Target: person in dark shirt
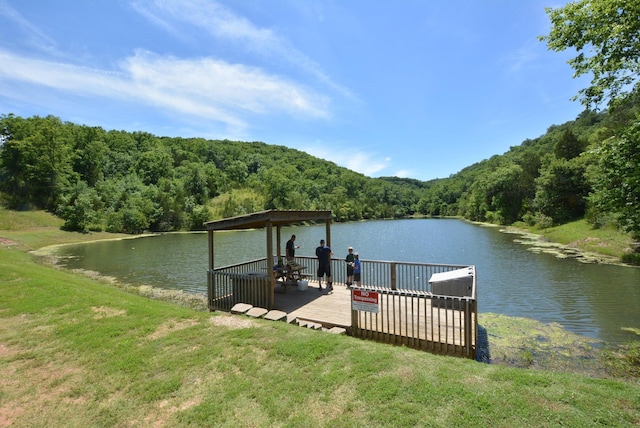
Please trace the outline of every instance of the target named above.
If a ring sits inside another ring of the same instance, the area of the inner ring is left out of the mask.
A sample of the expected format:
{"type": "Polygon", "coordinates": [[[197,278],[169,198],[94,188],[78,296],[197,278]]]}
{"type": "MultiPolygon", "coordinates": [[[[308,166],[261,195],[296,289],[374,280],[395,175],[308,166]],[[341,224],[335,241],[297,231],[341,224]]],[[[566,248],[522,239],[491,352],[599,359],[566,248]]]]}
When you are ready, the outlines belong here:
{"type": "Polygon", "coordinates": [[[316,255],[318,259],[318,269],[317,273],[319,285],[319,290],[322,291],[322,279],[326,274],[327,280],[327,290],[332,290],[331,259],[333,253],[330,248],[325,244],[325,240],[321,240],[319,245],[316,249],[316,255]]]}
{"type": "Polygon", "coordinates": [[[346,263],[346,276],[347,274],[346,282],[346,286],[349,288],[353,284],[354,278],[353,279],[354,271],[354,258],[353,247],[348,247],[348,253],[345,259],[346,263]]]}
{"type": "Polygon", "coordinates": [[[296,235],[295,234],[291,236],[290,240],[287,241],[286,246],[286,257],[287,261],[293,261],[295,256],[295,249],[299,248],[299,246],[295,244],[296,235]]]}

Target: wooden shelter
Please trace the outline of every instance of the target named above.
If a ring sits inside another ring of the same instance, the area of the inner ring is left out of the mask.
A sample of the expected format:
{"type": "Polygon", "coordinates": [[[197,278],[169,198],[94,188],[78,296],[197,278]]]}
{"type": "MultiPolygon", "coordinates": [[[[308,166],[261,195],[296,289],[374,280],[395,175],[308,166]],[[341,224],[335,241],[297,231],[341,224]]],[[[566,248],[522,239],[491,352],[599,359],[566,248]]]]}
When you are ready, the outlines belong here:
{"type": "MultiPolygon", "coordinates": [[[[270,210],[206,223],[209,247],[208,304],[210,310],[232,311],[232,307],[258,308],[267,312],[284,312],[301,325],[311,324],[324,328],[341,327],[355,337],[408,346],[436,353],[475,358],[478,338],[476,276],[474,265],[450,265],[389,261],[362,260],[362,285],[349,288],[338,286],[331,292],[286,293],[287,281],[277,280],[276,273],[281,269],[273,264],[282,256],[281,226],[308,222],[325,223],[327,245],[331,245],[331,211],[286,211],[270,210]],[[214,268],[215,231],[253,229],[266,229],[265,257],[214,268]],[[276,284],[280,287],[276,303],[276,284]],[[273,245],[275,227],[276,245],[273,245]]],[[[345,285],[346,277],[342,258],[332,258],[333,284],[345,285]]],[[[312,273],[318,266],[317,257],[296,255],[294,263],[302,265],[312,273]]]]}
{"type": "MultiPolygon", "coordinates": [[[[268,210],[250,214],[213,221],[205,223],[208,234],[208,244],[209,260],[208,269],[210,273],[214,273],[214,263],[215,245],[214,232],[226,230],[260,229],[266,228],[265,263],[264,268],[270,280],[270,297],[268,303],[269,308],[273,305],[276,279],[275,274],[271,268],[274,255],[279,258],[282,254],[281,243],[281,227],[289,225],[310,222],[324,222],[326,229],[326,242],[330,247],[331,239],[330,228],[332,213],[327,210],[299,211],[268,210]],[[274,227],[276,235],[276,248],[273,244],[273,237],[274,227]]],[[[212,310],[212,297],[221,293],[216,293],[215,286],[215,275],[210,274],[208,287],[209,293],[209,306],[212,310]]]]}

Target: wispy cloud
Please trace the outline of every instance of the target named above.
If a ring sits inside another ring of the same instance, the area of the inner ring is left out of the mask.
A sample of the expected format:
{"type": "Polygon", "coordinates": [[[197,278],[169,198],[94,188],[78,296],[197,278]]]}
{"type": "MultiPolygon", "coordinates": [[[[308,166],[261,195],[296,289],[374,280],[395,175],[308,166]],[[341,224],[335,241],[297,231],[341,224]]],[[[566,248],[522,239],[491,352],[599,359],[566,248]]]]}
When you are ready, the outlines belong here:
{"type": "Polygon", "coordinates": [[[510,74],[514,74],[526,71],[529,66],[537,61],[541,57],[540,52],[544,48],[539,41],[531,39],[527,41],[524,45],[513,51],[501,61],[506,64],[506,68],[510,74]]]}
{"type": "Polygon", "coordinates": [[[393,175],[396,177],[405,178],[410,177],[415,175],[415,174],[408,170],[399,170],[393,175]]]}
{"type": "Polygon", "coordinates": [[[324,143],[321,145],[316,144],[300,148],[300,150],[304,151],[313,156],[330,161],[352,170],[363,174],[367,176],[374,176],[388,168],[392,161],[391,157],[381,158],[375,153],[367,152],[356,148],[350,149],[345,147],[344,143],[328,144],[324,143]]]}
{"type": "Polygon", "coordinates": [[[4,0],[0,0],[0,15],[5,17],[16,25],[34,44],[43,49],[49,51],[55,50],[56,43],[44,32],[23,17],[20,13],[10,6],[8,2],[4,0]]]}
{"type": "Polygon", "coordinates": [[[158,108],[166,111],[218,121],[236,129],[249,126],[244,118],[247,114],[262,115],[284,114],[306,118],[325,118],[329,116],[328,99],[297,84],[267,73],[262,70],[205,58],[187,60],[161,56],[141,51],[121,62],[120,69],[115,72],[28,58],[0,50],[0,79],[37,85],[82,96],[95,96],[129,101],[158,108]]]}
{"type": "Polygon", "coordinates": [[[179,35],[180,31],[174,26],[184,23],[200,28],[215,38],[238,43],[240,47],[246,51],[264,58],[279,61],[283,61],[313,76],[320,82],[343,96],[354,99],[354,95],[346,88],[338,84],[323,72],[320,66],[293,46],[287,39],[271,29],[258,27],[246,18],[239,16],[225,6],[210,0],[147,0],[134,2],[134,9],[149,20],[163,28],[172,34],[179,35]]]}
{"type": "Polygon", "coordinates": [[[358,151],[354,153],[347,151],[347,157],[346,164],[347,168],[360,172],[368,176],[372,176],[386,168],[391,160],[389,157],[385,158],[381,160],[376,158],[374,154],[367,153],[362,151],[358,151]]]}

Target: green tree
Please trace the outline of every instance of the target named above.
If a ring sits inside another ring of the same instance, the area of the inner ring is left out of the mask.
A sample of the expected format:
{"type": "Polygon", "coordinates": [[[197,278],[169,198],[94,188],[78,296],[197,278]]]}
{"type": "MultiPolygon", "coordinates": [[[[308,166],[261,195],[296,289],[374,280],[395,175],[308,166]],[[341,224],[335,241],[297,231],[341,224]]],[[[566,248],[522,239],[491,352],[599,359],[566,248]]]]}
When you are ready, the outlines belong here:
{"type": "Polygon", "coordinates": [[[60,203],[56,213],[60,217],[65,220],[64,229],[82,232],[87,232],[91,226],[96,226],[99,222],[99,214],[101,207],[101,202],[94,188],[90,188],[85,181],[80,181],[69,189],[60,199],[60,203]]]}
{"type": "Polygon", "coordinates": [[[140,154],[137,160],[136,169],[137,172],[145,184],[157,184],[160,179],[164,177],[170,177],[172,172],[173,164],[173,158],[167,149],[160,147],[155,147],[140,154]]]}
{"type": "Polygon", "coordinates": [[[296,189],[295,182],[292,178],[297,175],[296,169],[288,164],[280,168],[273,168],[266,170],[263,168],[259,173],[260,181],[262,188],[262,192],[266,200],[264,209],[292,209],[292,197],[293,193],[296,189]]]}
{"type": "MultiPolygon", "coordinates": [[[[35,205],[37,207],[53,211],[57,206],[58,200],[64,188],[74,181],[77,176],[72,167],[74,156],[71,144],[65,129],[59,119],[52,116],[44,118],[34,117],[27,132],[23,132],[25,127],[16,124],[17,133],[10,129],[5,130],[3,149],[1,155],[4,172],[7,182],[2,187],[9,193],[10,201],[13,206],[35,205]]],[[[5,121],[4,126],[12,125],[5,121]]]]}
{"type": "Polygon", "coordinates": [[[597,105],[606,100],[615,100],[624,96],[637,85],[640,74],[640,4],[639,0],[578,0],[556,9],[546,8],[551,21],[551,30],[548,35],[540,37],[551,50],[558,51],[574,48],[579,55],[569,60],[575,78],[591,72],[592,76],[591,84],[579,92],[582,103],[588,106],[597,105]]]}
{"type": "Polygon", "coordinates": [[[559,140],[556,143],[554,149],[554,153],[557,158],[562,159],[569,160],[574,158],[580,155],[584,150],[584,145],[575,135],[571,130],[566,130],[561,133],[559,140]]]}
{"type": "Polygon", "coordinates": [[[620,223],[624,229],[632,233],[636,238],[640,238],[640,120],[638,120],[619,138],[612,138],[605,142],[598,150],[599,160],[594,178],[594,192],[589,199],[599,211],[613,211],[618,213],[620,223]]]}
{"type": "Polygon", "coordinates": [[[105,132],[99,128],[79,127],[75,136],[75,149],[76,156],[74,164],[74,170],[80,174],[80,179],[86,182],[89,186],[93,186],[100,180],[104,178],[103,166],[106,160],[106,156],[109,150],[104,140],[105,132]]]}
{"type": "Polygon", "coordinates": [[[537,189],[534,204],[540,213],[551,218],[554,224],[559,224],[580,218],[585,215],[586,203],[590,188],[585,176],[586,168],[585,163],[580,157],[569,161],[554,158],[542,169],[542,173],[536,181],[537,189]]]}
{"type": "MultiPolygon", "coordinates": [[[[636,0],[579,0],[556,9],[547,9],[552,24],[550,34],[541,38],[553,51],[561,51],[574,47],[579,54],[569,61],[577,76],[592,73],[591,84],[579,92],[582,103],[588,106],[606,101],[614,111],[630,103],[635,104],[640,96],[640,2],[636,0]]],[[[627,130],[605,142],[599,150],[601,158],[593,186],[597,191],[591,198],[592,203],[600,207],[606,207],[618,214],[620,223],[629,231],[636,235],[640,234],[640,223],[637,216],[640,211],[640,201],[635,190],[640,182],[640,169],[638,165],[638,137],[636,116],[635,123],[627,130]]]]}
{"type": "Polygon", "coordinates": [[[249,174],[249,171],[246,163],[239,160],[235,160],[231,161],[226,169],[226,173],[229,179],[233,182],[239,187],[245,183],[249,174]]]}

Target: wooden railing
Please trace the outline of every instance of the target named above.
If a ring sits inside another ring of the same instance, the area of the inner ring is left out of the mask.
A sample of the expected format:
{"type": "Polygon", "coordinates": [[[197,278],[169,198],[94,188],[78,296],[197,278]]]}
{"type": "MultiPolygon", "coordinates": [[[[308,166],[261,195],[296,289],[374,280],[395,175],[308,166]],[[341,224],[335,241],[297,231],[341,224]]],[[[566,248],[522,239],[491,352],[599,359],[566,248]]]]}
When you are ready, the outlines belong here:
{"type": "Polygon", "coordinates": [[[236,303],[249,303],[255,306],[269,309],[273,308],[273,297],[272,286],[266,260],[262,258],[243,263],[221,267],[209,272],[208,279],[208,302],[210,310],[219,310],[229,312],[236,303]]]}
{"type": "Polygon", "coordinates": [[[374,295],[378,303],[375,312],[352,309],[352,335],[359,338],[406,346],[431,352],[470,358],[475,358],[477,346],[477,302],[469,297],[440,297],[427,293],[410,293],[402,291],[384,290],[368,290],[364,288],[353,292],[366,293],[370,296],[374,295]]]}
{"type": "MultiPolygon", "coordinates": [[[[432,292],[431,285],[429,281],[434,274],[446,272],[467,267],[466,265],[432,264],[407,262],[361,260],[361,270],[362,286],[371,289],[400,290],[407,292],[432,292]]],[[[332,263],[332,270],[333,282],[340,283],[346,283],[346,264],[344,259],[333,258],[332,263]]],[[[318,265],[317,258],[313,257],[296,257],[295,261],[307,267],[306,272],[315,277],[318,265]]],[[[475,280],[470,294],[475,298],[475,280]]]]}
{"type": "MultiPolygon", "coordinates": [[[[375,311],[352,309],[351,334],[356,337],[407,346],[432,352],[475,358],[477,344],[477,280],[474,266],[362,260],[361,286],[357,292],[376,293],[378,303],[375,311]],[[466,268],[472,278],[470,288],[465,287],[465,292],[449,294],[435,289],[430,281],[433,275],[466,268]]],[[[241,302],[272,309],[274,296],[269,269],[273,267],[272,261],[268,264],[264,258],[245,263],[217,268],[209,274],[209,308],[216,310],[230,311],[234,304],[241,302]]],[[[333,283],[344,283],[346,279],[346,266],[343,259],[332,259],[333,283]]],[[[306,272],[314,276],[318,266],[316,257],[296,257],[296,262],[307,267],[306,272]]]]}

